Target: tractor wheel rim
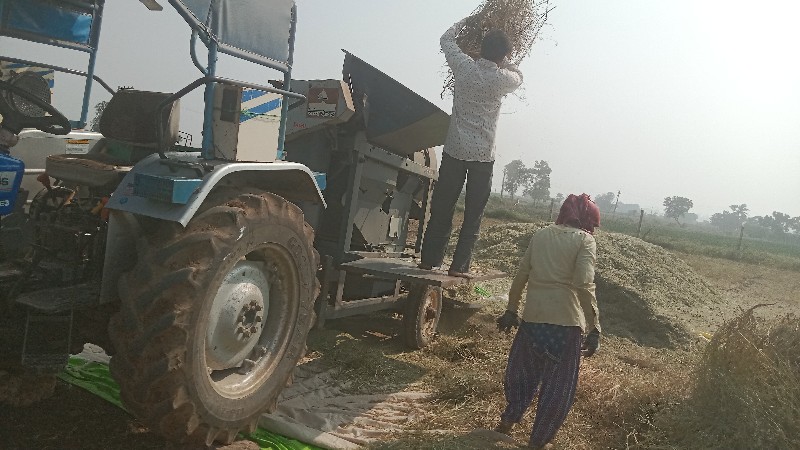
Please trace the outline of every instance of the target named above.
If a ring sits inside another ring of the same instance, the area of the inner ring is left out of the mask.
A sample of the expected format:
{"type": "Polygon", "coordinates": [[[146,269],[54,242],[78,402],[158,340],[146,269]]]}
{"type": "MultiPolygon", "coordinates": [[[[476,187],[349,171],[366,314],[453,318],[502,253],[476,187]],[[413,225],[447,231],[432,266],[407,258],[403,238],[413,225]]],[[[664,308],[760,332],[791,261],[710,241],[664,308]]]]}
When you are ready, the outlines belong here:
{"type": "Polygon", "coordinates": [[[206,337],[206,362],[210,371],[216,371],[243,367],[251,358],[260,339],[269,309],[270,280],[263,262],[242,260],[238,262],[224,278],[216,294],[211,306],[206,337]]]}

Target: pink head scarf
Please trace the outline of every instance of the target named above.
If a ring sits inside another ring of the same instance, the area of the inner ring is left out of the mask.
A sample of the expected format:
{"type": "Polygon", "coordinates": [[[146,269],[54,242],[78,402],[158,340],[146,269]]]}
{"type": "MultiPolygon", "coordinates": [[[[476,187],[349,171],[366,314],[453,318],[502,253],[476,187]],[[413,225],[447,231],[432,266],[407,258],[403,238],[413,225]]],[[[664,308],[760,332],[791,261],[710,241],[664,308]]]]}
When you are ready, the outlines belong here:
{"type": "Polygon", "coordinates": [[[559,215],[555,223],[569,226],[587,231],[590,234],[594,232],[594,228],[600,226],[600,214],[599,209],[589,196],[585,193],[578,196],[570,194],[564,202],[561,207],[559,215]]]}

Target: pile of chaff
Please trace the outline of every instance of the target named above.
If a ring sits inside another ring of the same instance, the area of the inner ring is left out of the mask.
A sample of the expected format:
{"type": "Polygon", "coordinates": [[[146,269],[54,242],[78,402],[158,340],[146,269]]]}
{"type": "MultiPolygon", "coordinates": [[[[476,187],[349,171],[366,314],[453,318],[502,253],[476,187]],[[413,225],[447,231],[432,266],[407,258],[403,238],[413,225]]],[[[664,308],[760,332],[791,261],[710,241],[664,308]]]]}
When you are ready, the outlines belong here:
{"type": "MultiPolygon", "coordinates": [[[[721,297],[714,287],[704,278],[698,274],[683,260],[661,247],[627,235],[599,230],[595,234],[597,246],[597,259],[595,280],[601,320],[604,332],[629,339],[641,345],[675,348],[691,342],[699,331],[704,330],[690,318],[719,314],[721,297]]],[[[516,273],[520,258],[526,250],[533,232],[548,225],[544,222],[500,224],[489,227],[481,233],[481,238],[476,245],[475,259],[485,267],[504,271],[512,276],[516,273]]]]}
{"type": "MultiPolygon", "coordinates": [[[[552,9],[549,0],[485,0],[473,13],[455,40],[463,52],[475,59],[479,58],[482,39],[487,32],[493,29],[501,29],[509,36],[513,48],[509,58],[513,63],[518,64],[529,54],[533,44],[539,36],[540,31],[546,22],[549,13],[552,9]]],[[[452,93],[454,88],[453,72],[449,69],[444,86],[443,93],[448,92],[452,93]]]]}

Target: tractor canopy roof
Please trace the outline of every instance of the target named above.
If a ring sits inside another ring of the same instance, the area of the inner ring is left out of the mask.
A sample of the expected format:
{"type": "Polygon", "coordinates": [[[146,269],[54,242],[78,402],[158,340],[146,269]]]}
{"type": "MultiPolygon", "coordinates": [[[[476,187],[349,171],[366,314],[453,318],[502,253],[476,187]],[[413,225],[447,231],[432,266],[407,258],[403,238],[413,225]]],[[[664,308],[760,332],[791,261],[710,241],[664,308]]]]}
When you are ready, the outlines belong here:
{"type": "MultiPolygon", "coordinates": [[[[199,70],[208,78],[208,82],[214,81],[216,56],[210,55],[208,67],[202,67],[195,54],[193,38],[198,37],[212,53],[220,52],[280,71],[285,75],[287,86],[290,78],[296,17],[295,0],[167,0],[191,28],[192,37],[191,58],[199,70]]],[[[86,52],[90,55],[86,72],[0,55],[0,59],[17,64],[26,64],[79,75],[99,82],[113,95],[113,90],[93,73],[100,37],[100,31],[105,0],[0,0],[0,35],[86,52]]],[[[86,122],[91,82],[86,83],[80,121],[75,126],[82,127],[86,122]]],[[[148,9],[161,10],[160,0],[140,0],[148,9]]]]}
{"type": "Polygon", "coordinates": [[[295,0],[169,0],[170,4],[179,12],[193,30],[199,31],[200,37],[207,43],[207,39],[213,39],[218,45],[220,51],[261,64],[265,59],[274,62],[279,62],[283,66],[291,65],[291,38],[295,12],[295,0]]]}
{"type": "MultiPolygon", "coordinates": [[[[295,11],[295,0],[168,0],[194,31],[197,31],[203,42],[215,41],[220,51],[259,63],[265,60],[281,63],[280,68],[291,65],[290,39],[295,11]]],[[[91,52],[96,49],[99,40],[100,22],[105,0],[0,0],[0,35],[91,52]]],[[[148,2],[157,5],[153,0],[148,2]]]]}
{"type": "Polygon", "coordinates": [[[95,26],[98,17],[104,4],[104,0],[62,0],[58,2],[39,0],[0,0],[0,35],[69,48],[88,52],[92,52],[96,49],[99,36],[99,26],[95,26]]]}

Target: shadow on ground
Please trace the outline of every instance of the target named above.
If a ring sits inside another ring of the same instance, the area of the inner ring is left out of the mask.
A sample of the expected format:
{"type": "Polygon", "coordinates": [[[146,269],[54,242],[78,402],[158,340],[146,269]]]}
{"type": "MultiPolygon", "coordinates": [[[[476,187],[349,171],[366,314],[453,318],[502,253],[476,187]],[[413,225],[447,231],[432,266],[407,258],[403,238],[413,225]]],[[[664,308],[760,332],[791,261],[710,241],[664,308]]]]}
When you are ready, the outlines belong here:
{"type": "Polygon", "coordinates": [[[597,287],[597,296],[603,333],[628,339],[639,345],[657,348],[677,349],[691,342],[690,333],[686,328],[672,319],[655,313],[652,307],[636,292],[616,284],[611,284],[598,277],[596,281],[597,287]]]}

